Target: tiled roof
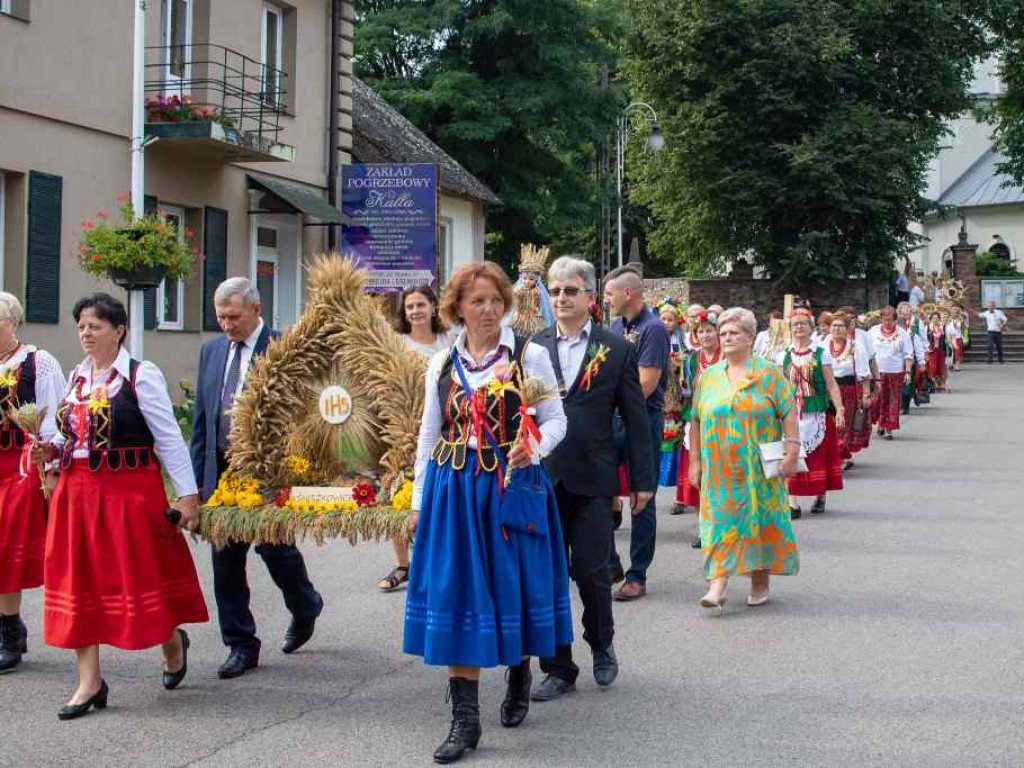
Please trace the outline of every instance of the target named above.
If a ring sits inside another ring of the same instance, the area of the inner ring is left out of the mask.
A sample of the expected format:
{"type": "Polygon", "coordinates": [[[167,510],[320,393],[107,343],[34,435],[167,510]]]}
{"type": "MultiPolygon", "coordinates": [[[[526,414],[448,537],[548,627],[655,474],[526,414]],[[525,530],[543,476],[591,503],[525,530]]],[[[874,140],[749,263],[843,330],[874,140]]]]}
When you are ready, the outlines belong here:
{"type": "Polygon", "coordinates": [[[352,155],[360,163],[437,163],[440,167],[440,183],[443,190],[455,195],[499,206],[502,202],[491,190],[463,167],[361,80],[353,78],[353,140],[352,155]]]}
{"type": "Polygon", "coordinates": [[[942,194],[937,202],[939,206],[966,208],[1024,203],[1024,188],[1014,183],[1009,175],[999,172],[996,167],[1008,159],[994,147],[985,153],[956,181],[942,194]]]}

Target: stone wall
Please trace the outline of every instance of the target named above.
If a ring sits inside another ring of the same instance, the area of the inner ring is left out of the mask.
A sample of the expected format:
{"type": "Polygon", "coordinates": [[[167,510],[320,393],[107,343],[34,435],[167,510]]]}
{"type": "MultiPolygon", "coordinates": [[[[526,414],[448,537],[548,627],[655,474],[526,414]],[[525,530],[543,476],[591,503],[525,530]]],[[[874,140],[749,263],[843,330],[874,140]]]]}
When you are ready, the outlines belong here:
{"type": "MultiPolygon", "coordinates": [[[[664,297],[674,297],[681,306],[696,303],[706,306],[719,304],[726,308],[741,306],[750,309],[762,320],[772,308],[782,310],[786,293],[793,292],[791,287],[776,281],[755,278],[749,265],[738,261],[728,277],[711,279],[659,279],[645,280],[645,293],[648,297],[648,303],[653,304],[664,297]]],[[[889,299],[887,282],[883,280],[873,283],[863,279],[850,279],[827,284],[801,293],[801,298],[809,299],[815,311],[851,305],[860,313],[885,306],[889,299]]]]}

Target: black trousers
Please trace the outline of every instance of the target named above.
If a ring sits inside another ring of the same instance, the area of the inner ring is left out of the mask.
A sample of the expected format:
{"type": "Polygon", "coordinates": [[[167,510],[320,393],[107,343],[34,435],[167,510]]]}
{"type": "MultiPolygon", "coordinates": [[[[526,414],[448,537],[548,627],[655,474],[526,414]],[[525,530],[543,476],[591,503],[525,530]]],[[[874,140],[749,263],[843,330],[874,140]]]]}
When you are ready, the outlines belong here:
{"type": "Polygon", "coordinates": [[[991,363],[994,357],[994,353],[998,353],[998,359],[1000,363],[1004,363],[1004,356],[1002,340],[1002,332],[994,331],[987,331],[988,346],[987,351],[988,357],[987,362],[991,363]]]}
{"type": "MultiPolygon", "coordinates": [[[[227,646],[258,657],[261,643],[256,634],[256,624],[250,609],[250,592],[246,574],[247,558],[251,544],[234,542],[222,548],[212,547],[215,598],[223,642],[227,646]]],[[[323,608],[323,600],[310,581],[301,551],[292,545],[264,545],[256,546],[256,551],[263,559],[273,580],[282,593],[288,610],[297,618],[315,618],[323,608]]],[[[223,457],[218,453],[218,470],[221,475],[227,467],[223,457]]]]}
{"type": "MultiPolygon", "coordinates": [[[[571,493],[559,482],[555,490],[569,562],[570,573],[577,585],[583,605],[584,640],[593,648],[603,651],[612,641],[614,632],[611,590],[608,566],[613,544],[614,535],[610,497],[589,497],[571,493]]],[[[555,657],[541,659],[540,666],[542,671],[572,683],[579,674],[579,668],[573,661],[571,645],[557,646],[555,657]]]]}

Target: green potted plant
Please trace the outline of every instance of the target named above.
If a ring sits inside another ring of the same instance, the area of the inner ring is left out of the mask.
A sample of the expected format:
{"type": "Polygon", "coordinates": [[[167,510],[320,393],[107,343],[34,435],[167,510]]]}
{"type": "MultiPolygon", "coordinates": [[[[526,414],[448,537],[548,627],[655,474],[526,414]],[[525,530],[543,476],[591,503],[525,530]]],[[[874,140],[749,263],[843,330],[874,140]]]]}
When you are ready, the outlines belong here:
{"type": "MultiPolygon", "coordinates": [[[[97,211],[96,218],[99,222],[88,220],[82,222],[83,231],[78,258],[81,269],[92,275],[109,278],[117,285],[133,290],[155,287],[165,278],[175,280],[188,277],[200,253],[182,238],[175,223],[169,220],[159,211],[137,219],[130,198],[123,196],[120,211],[122,222],[119,226],[108,222],[108,213],[103,210],[97,211]]],[[[186,227],[184,234],[190,238],[193,234],[186,227]]]]}

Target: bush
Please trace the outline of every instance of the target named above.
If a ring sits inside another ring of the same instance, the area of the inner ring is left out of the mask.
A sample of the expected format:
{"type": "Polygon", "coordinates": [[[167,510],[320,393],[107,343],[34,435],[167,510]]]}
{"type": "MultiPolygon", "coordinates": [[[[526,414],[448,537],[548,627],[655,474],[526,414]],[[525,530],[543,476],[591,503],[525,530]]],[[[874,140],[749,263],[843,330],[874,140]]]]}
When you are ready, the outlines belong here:
{"type": "Polygon", "coordinates": [[[976,264],[977,273],[979,277],[1018,277],[1022,275],[1011,262],[996,254],[989,252],[982,252],[977,255],[976,264]]]}

